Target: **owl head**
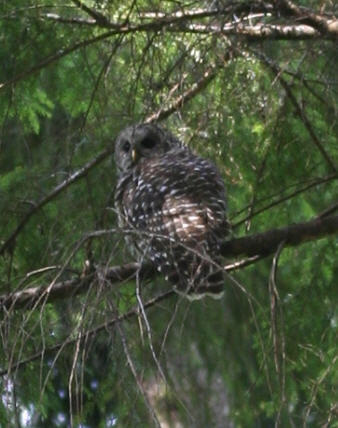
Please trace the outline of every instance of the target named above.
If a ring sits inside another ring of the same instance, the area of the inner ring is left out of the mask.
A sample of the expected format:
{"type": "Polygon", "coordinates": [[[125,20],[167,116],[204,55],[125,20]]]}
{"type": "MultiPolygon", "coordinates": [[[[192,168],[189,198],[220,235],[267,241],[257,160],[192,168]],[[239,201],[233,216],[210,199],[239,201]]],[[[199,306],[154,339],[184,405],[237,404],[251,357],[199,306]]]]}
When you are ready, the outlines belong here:
{"type": "Polygon", "coordinates": [[[157,125],[151,124],[140,124],[127,127],[119,134],[115,142],[115,161],[120,174],[132,169],[142,158],[150,158],[158,156],[165,153],[173,148],[182,146],[181,142],[170,133],[157,125]]]}

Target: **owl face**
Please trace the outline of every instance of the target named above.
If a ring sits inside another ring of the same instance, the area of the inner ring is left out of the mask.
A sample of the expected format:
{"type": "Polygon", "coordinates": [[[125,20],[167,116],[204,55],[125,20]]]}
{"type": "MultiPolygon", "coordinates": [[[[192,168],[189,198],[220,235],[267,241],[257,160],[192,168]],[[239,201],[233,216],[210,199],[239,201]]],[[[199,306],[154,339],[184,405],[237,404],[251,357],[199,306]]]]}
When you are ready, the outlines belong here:
{"type": "Polygon", "coordinates": [[[143,158],[150,158],[158,156],[165,153],[178,143],[178,140],[172,138],[168,138],[168,134],[163,130],[155,125],[145,124],[140,124],[142,125],[131,126],[123,130],[116,139],[115,146],[115,161],[120,173],[130,170],[143,158]]]}

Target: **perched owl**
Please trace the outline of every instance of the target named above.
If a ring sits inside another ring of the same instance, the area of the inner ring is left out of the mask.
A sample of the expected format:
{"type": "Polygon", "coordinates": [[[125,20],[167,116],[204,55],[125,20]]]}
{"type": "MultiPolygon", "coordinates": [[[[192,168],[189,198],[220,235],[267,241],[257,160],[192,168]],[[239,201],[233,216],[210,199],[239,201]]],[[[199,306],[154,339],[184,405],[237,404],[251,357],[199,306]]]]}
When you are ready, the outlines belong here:
{"type": "Polygon", "coordinates": [[[226,201],[223,181],[216,167],[209,161],[198,156],[167,131],[153,124],[142,124],[128,127],[120,133],[115,142],[115,160],[118,171],[118,179],[115,197],[115,206],[118,213],[119,223],[128,233],[129,238],[128,242],[137,252],[140,258],[150,259],[172,284],[177,292],[182,293],[189,298],[197,298],[207,294],[218,298],[223,290],[224,280],[223,273],[219,266],[219,246],[230,228],[226,218],[226,201]]]}

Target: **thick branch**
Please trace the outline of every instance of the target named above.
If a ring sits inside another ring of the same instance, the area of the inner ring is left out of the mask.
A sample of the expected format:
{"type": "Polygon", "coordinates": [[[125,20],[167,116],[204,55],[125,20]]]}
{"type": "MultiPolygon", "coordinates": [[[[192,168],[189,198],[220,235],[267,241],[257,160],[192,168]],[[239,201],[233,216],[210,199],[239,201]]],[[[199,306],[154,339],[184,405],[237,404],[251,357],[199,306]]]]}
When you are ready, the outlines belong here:
{"type": "Polygon", "coordinates": [[[168,29],[168,31],[175,32],[185,32],[203,34],[221,34],[229,36],[238,36],[246,38],[244,39],[255,41],[268,39],[275,40],[302,40],[324,38],[329,38],[329,36],[323,37],[317,30],[310,26],[301,24],[297,25],[286,25],[266,24],[262,23],[254,25],[248,25],[241,23],[236,24],[226,24],[222,26],[216,25],[194,24],[189,24],[179,27],[172,27],[168,29]]]}
{"type": "MultiPolygon", "coordinates": [[[[287,25],[259,23],[255,25],[244,24],[243,22],[234,23],[232,22],[222,25],[214,24],[179,22],[179,23],[169,19],[163,20],[158,19],[147,23],[137,24],[132,24],[121,26],[115,23],[111,23],[103,26],[106,28],[115,28],[111,34],[121,34],[141,32],[148,32],[165,30],[170,32],[177,33],[216,34],[220,34],[244,37],[249,40],[262,40],[266,39],[279,40],[292,40],[323,39],[333,39],[337,37],[335,27],[338,26],[338,21],[333,21],[330,25],[330,31],[322,33],[312,26],[304,24],[287,25]]],[[[46,14],[45,18],[57,21],[61,23],[77,24],[84,25],[84,24],[92,26],[98,23],[94,20],[84,20],[80,18],[66,18],[53,14],[46,14]]]]}
{"type": "Polygon", "coordinates": [[[295,224],[254,235],[236,239],[226,242],[222,246],[221,252],[224,257],[236,256],[244,254],[248,256],[258,255],[268,255],[274,253],[280,243],[284,241],[286,246],[296,246],[308,241],[316,240],[331,235],[338,234],[338,216],[330,216],[325,218],[316,218],[308,222],[295,224]]]}
{"type": "Polygon", "coordinates": [[[319,14],[318,14],[311,10],[303,7],[298,6],[289,0],[279,0],[279,4],[280,12],[284,15],[288,15],[296,17],[298,22],[304,23],[311,26],[316,29],[323,34],[329,34],[334,37],[338,37],[338,21],[333,17],[329,17],[319,14]]]}
{"type": "MultiPolygon", "coordinates": [[[[263,15],[270,14],[274,11],[274,7],[270,4],[259,2],[249,1],[246,3],[231,4],[222,8],[215,9],[209,8],[205,8],[193,9],[168,13],[159,11],[153,12],[144,12],[138,13],[134,20],[139,18],[142,23],[130,22],[128,27],[133,28],[138,27],[142,29],[144,24],[153,26],[158,25],[164,26],[171,25],[178,25],[185,22],[190,21],[202,20],[206,18],[219,18],[227,16],[233,17],[234,15],[239,16],[246,16],[250,17],[253,14],[259,14],[263,15]]],[[[73,0],[75,4],[93,18],[87,20],[81,17],[62,17],[53,13],[44,15],[44,18],[56,20],[63,23],[74,24],[74,23],[91,25],[96,24],[104,27],[117,29],[122,27],[127,28],[122,24],[111,21],[100,13],[83,5],[79,0],[73,0]]],[[[126,22],[125,17],[121,17],[121,22],[126,22]]]]}
{"type": "MultiPolygon", "coordinates": [[[[183,33],[185,32],[211,34],[223,34],[244,37],[249,40],[261,40],[265,39],[282,40],[299,40],[320,38],[325,39],[336,39],[338,35],[338,20],[333,17],[329,18],[308,11],[305,20],[300,18],[298,8],[293,9],[287,1],[280,11],[298,17],[301,23],[297,25],[291,25],[273,24],[262,22],[255,25],[250,25],[243,23],[249,19],[253,12],[264,14],[271,13],[274,9],[271,4],[259,2],[251,3],[250,2],[237,5],[232,5],[220,10],[201,9],[169,14],[155,13],[147,15],[155,18],[141,22],[127,22],[115,23],[110,21],[102,14],[86,6],[78,0],[72,1],[93,18],[86,21],[82,18],[65,18],[53,13],[44,15],[44,18],[65,23],[95,25],[110,30],[94,38],[77,43],[67,48],[61,49],[56,53],[48,57],[30,69],[19,74],[7,81],[0,84],[0,89],[9,86],[30,75],[37,72],[67,55],[80,48],[119,34],[123,35],[140,32],[155,32],[166,31],[183,33]],[[234,15],[242,17],[235,22],[231,17],[231,21],[221,25],[202,22],[198,23],[192,23],[193,20],[209,18],[214,19],[234,15]]],[[[148,18],[146,13],[143,18],[148,18]]]]}
{"type": "MultiPolygon", "coordinates": [[[[278,229],[271,230],[250,236],[234,239],[223,244],[221,250],[221,254],[227,258],[234,257],[241,255],[252,256],[266,256],[275,252],[281,242],[284,242],[284,246],[296,246],[308,241],[315,240],[338,233],[338,216],[328,216],[330,217],[317,218],[308,222],[295,224],[278,229]]],[[[157,273],[151,266],[146,264],[142,266],[136,263],[131,263],[123,266],[114,267],[87,275],[83,278],[59,282],[54,285],[48,292],[46,286],[40,286],[31,288],[8,295],[4,295],[0,297],[0,305],[3,309],[8,310],[34,306],[41,302],[52,301],[62,298],[68,298],[74,295],[86,292],[93,284],[96,275],[110,285],[133,279],[138,271],[139,271],[142,278],[147,279],[154,277],[157,273]]],[[[238,265],[234,264],[227,269],[228,271],[239,268],[247,264],[242,264],[238,265]]]]}
{"type": "Polygon", "coordinates": [[[112,22],[100,13],[83,5],[79,0],[72,1],[93,18],[86,21],[82,18],[65,18],[52,14],[47,14],[46,18],[69,24],[77,23],[79,24],[96,25],[106,28],[112,28],[122,32],[159,30],[165,28],[170,31],[214,32],[222,32],[228,34],[244,35],[250,38],[271,38],[302,39],[318,37],[335,39],[338,34],[338,20],[331,16],[320,15],[309,9],[300,8],[288,0],[279,1],[277,7],[267,2],[251,2],[231,4],[222,8],[214,9],[209,8],[179,11],[168,14],[163,12],[152,12],[142,13],[137,17],[143,19],[141,23],[134,22],[127,25],[112,22]],[[299,25],[272,25],[261,22],[257,25],[243,25],[244,21],[257,17],[276,16],[278,11],[278,15],[287,18],[296,17],[299,25]],[[202,23],[206,18],[223,20],[231,18],[223,27],[202,23]],[[200,24],[188,24],[196,20],[201,20],[200,24]],[[241,17],[235,19],[232,17],[241,17]]]}
{"type": "Polygon", "coordinates": [[[98,25],[105,26],[109,25],[109,22],[107,18],[96,10],[90,8],[78,0],[72,0],[72,2],[82,10],[85,12],[95,20],[98,25]]]}

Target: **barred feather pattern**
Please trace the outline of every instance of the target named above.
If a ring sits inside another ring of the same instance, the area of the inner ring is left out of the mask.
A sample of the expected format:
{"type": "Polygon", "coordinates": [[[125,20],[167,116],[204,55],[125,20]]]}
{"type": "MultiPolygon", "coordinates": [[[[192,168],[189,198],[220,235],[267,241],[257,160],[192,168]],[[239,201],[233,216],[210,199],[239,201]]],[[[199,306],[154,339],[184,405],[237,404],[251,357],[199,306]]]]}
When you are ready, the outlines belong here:
{"type": "Polygon", "coordinates": [[[224,275],[220,266],[219,248],[229,229],[229,225],[226,216],[226,203],[224,183],[216,167],[210,161],[197,156],[170,134],[157,126],[151,125],[137,125],[122,132],[116,142],[115,159],[120,170],[115,197],[115,205],[118,213],[120,226],[130,231],[129,242],[140,258],[149,258],[171,283],[177,291],[192,299],[201,297],[206,294],[216,297],[220,296],[224,287],[224,275]]]}

